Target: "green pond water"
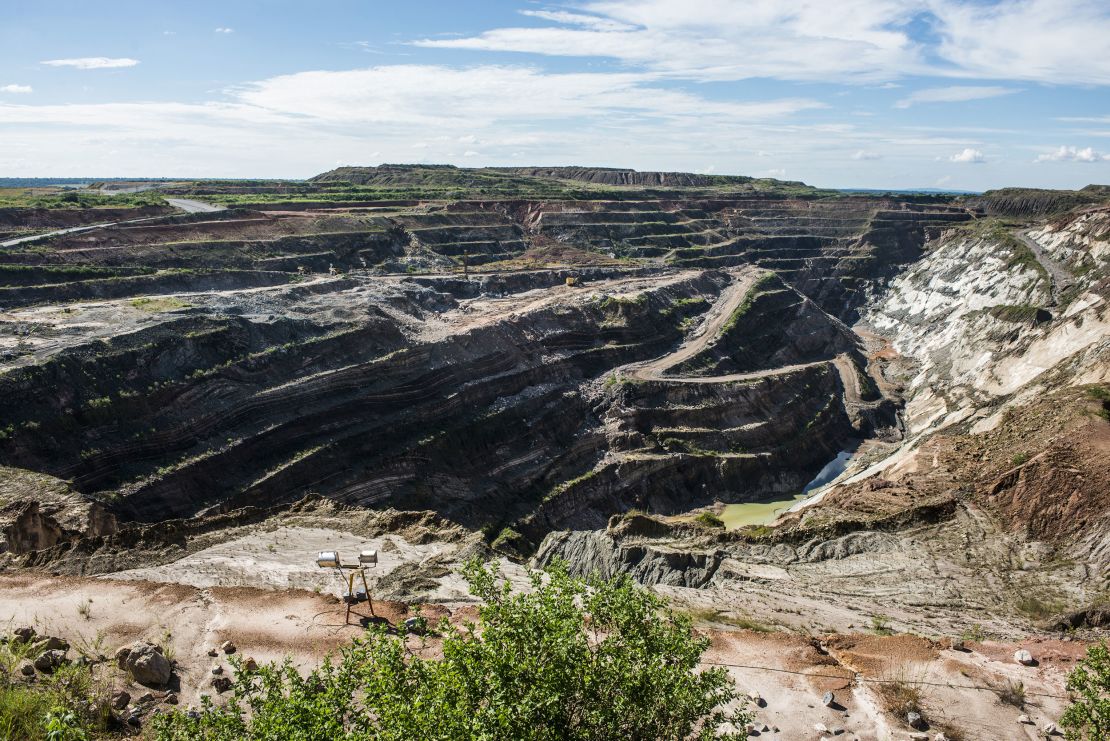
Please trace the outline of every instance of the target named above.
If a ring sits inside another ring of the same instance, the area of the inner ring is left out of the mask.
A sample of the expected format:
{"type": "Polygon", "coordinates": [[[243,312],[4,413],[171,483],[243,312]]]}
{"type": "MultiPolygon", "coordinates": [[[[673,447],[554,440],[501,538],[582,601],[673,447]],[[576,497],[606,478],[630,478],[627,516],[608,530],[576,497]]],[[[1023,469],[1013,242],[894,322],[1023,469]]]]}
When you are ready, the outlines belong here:
{"type": "Polygon", "coordinates": [[[851,456],[851,452],[843,451],[823,467],[817,475],[805,488],[802,492],[790,498],[730,504],[726,505],[719,516],[729,530],[741,527],[766,524],[771,522],[796,503],[808,497],[811,491],[831,481],[844,471],[851,456]]]}
{"type": "Polygon", "coordinates": [[[805,494],[798,494],[792,498],[769,501],[738,503],[726,505],[719,516],[729,530],[745,526],[766,524],[772,521],[780,514],[797,502],[809,496],[805,494]]]}

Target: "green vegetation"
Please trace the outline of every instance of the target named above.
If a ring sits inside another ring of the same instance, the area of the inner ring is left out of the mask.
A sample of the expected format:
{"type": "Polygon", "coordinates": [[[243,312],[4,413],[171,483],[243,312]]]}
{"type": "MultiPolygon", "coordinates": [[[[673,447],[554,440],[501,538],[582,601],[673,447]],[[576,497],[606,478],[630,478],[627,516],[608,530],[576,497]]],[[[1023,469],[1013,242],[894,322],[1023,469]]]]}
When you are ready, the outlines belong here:
{"type": "Polygon", "coordinates": [[[147,206],[165,206],[164,195],[157,191],[145,191],[137,193],[123,193],[109,196],[90,191],[47,188],[0,188],[0,208],[14,207],[55,209],[118,208],[131,208],[147,206]]]}
{"type": "Polygon", "coordinates": [[[1110,738],[1110,648],[1104,640],[1098,644],[1088,647],[1086,657],[1078,663],[1067,679],[1067,688],[1073,699],[1060,721],[1068,741],[1093,741],[1110,738]]]}
{"type": "Polygon", "coordinates": [[[713,528],[725,528],[725,523],[721,518],[715,514],[709,511],[700,513],[694,518],[696,522],[702,525],[713,528]]]}
{"type": "Polygon", "coordinates": [[[1034,305],[1023,304],[1021,305],[998,305],[989,307],[986,311],[992,316],[997,319],[1013,323],[1033,323],[1040,320],[1043,309],[1034,305]]]}
{"type": "Polygon", "coordinates": [[[565,481],[556,486],[544,497],[543,501],[547,502],[574,487],[587,482],[593,478],[599,473],[599,469],[591,469],[578,477],[565,481]]]}
{"type": "Polygon", "coordinates": [[[876,614],[871,617],[870,621],[872,631],[879,635],[893,635],[894,631],[889,627],[889,619],[886,615],[876,614]]]}
{"type": "Polygon", "coordinates": [[[145,311],[153,313],[167,311],[190,307],[190,304],[174,297],[142,297],[134,299],[130,302],[133,307],[145,311]]]}
{"type": "Polygon", "coordinates": [[[15,741],[83,741],[106,729],[110,718],[109,689],[94,679],[88,667],[75,664],[62,665],[49,675],[41,675],[35,683],[29,684],[17,679],[18,667],[23,661],[29,659],[32,643],[11,642],[0,645],[0,739],[15,741]]]}
{"type": "Polygon", "coordinates": [[[963,641],[980,643],[985,640],[986,636],[983,626],[977,623],[970,626],[963,631],[960,636],[963,641]]]}
{"type": "Polygon", "coordinates": [[[464,572],[473,593],[485,603],[479,609],[479,624],[460,628],[441,622],[442,659],[422,659],[408,650],[404,639],[378,627],[305,677],[289,661],[250,672],[235,660],[234,696],[224,708],[207,702],[197,718],[179,711],[154,719],[154,736],[161,741],[256,739],[371,739],[378,741],[410,739],[687,739],[744,738],[739,733],[722,733],[726,721],[741,727],[751,716],[742,710],[726,714],[721,707],[740,698],[725,668],[699,670],[699,660],[710,641],[694,636],[689,618],[668,610],[663,600],[633,585],[628,576],[608,581],[574,579],[561,564],[546,575],[532,574],[532,592],[514,595],[495,569],[471,561],[464,572]]]}
{"type": "Polygon", "coordinates": [[[729,317],[720,330],[720,335],[725,335],[733,330],[752,307],[757,297],[763,292],[764,286],[777,279],[777,275],[773,273],[769,273],[762,276],[751,286],[740,305],[731,313],[729,317]]]}

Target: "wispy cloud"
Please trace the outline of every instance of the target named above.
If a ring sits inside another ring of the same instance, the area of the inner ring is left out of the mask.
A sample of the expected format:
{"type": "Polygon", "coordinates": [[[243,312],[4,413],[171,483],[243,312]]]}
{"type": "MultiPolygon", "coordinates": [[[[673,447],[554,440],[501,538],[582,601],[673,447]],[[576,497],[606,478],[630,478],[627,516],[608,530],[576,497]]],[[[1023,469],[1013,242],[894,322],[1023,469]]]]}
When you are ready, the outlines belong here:
{"type": "Polygon", "coordinates": [[[1110,154],[1106,154],[1096,151],[1092,147],[1080,148],[1072,146],[1062,146],[1051,152],[1042,154],[1036,157],[1035,162],[1073,162],[1092,163],[1106,161],[1110,161],[1110,154]]]}
{"type": "Polygon", "coordinates": [[[230,34],[234,33],[234,29],[229,27],[218,27],[214,29],[214,33],[225,34],[230,34]]]}
{"type": "Polygon", "coordinates": [[[139,64],[138,60],[127,58],[88,57],[74,58],[46,60],[40,63],[48,66],[59,67],[71,67],[79,69],[100,69],[133,67],[139,64]]]}
{"type": "Polygon", "coordinates": [[[864,150],[858,150],[852,155],[852,159],[859,161],[877,160],[882,159],[882,155],[876,152],[864,150]]]}
{"type": "Polygon", "coordinates": [[[966,148],[961,151],[951,156],[949,160],[956,163],[963,163],[980,164],[986,162],[986,158],[980,150],[972,148],[966,148]]]}
{"type": "Polygon", "coordinates": [[[575,11],[527,10],[524,15],[554,23],[544,27],[505,27],[462,38],[448,39],[429,37],[414,42],[419,46],[579,57],[608,57],[663,74],[705,80],[735,80],[759,77],[793,80],[825,80],[879,83],[912,75],[1067,83],[1110,84],[1110,6],[1099,0],[1007,0],[969,3],[962,0],[841,0],[832,14],[826,4],[807,0],[687,0],[595,0],[579,4],[575,11]],[[910,35],[906,21],[917,16],[928,20],[932,33],[927,40],[910,35]]]}
{"type": "Polygon", "coordinates": [[[996,86],[947,86],[949,87],[930,88],[917,91],[895,103],[895,107],[904,109],[916,104],[927,103],[941,103],[964,102],[974,100],[992,98],[1017,93],[1019,89],[996,86]]]}
{"type": "Polygon", "coordinates": [[[19,94],[29,94],[33,92],[33,88],[29,85],[13,84],[8,84],[0,87],[0,93],[19,94]]]}

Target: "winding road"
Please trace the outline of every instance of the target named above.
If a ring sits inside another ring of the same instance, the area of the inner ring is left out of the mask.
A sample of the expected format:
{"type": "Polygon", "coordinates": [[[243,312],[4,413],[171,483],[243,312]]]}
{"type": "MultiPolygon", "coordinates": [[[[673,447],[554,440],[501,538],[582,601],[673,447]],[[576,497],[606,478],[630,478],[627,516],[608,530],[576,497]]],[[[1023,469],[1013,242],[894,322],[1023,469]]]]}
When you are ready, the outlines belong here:
{"type": "Polygon", "coordinates": [[[833,363],[841,377],[846,399],[849,403],[862,403],[859,381],[852,360],[844,353],[831,360],[821,360],[758,371],[717,376],[676,376],[662,375],[668,370],[695,356],[707,347],[719,334],[733,313],[755,287],[756,283],[767,271],[753,267],[747,267],[731,273],[733,281],[721,294],[706,314],[706,320],[676,351],[647,362],[631,364],[621,369],[620,374],[638,380],[683,383],[710,384],[748,381],[788,374],[808,368],[833,363]]]}
{"type": "MultiPolygon", "coordinates": [[[[153,216],[113,222],[107,222],[60,229],[33,235],[21,237],[0,242],[0,248],[4,248],[63,235],[122,225],[140,223],[165,217],[163,216],[153,216]]],[[[213,212],[225,210],[224,207],[187,199],[166,199],[166,203],[188,213],[200,213],[213,212]]]]}
{"type": "Polygon", "coordinates": [[[1039,263],[1046,271],[1049,277],[1051,295],[1054,304],[1058,304],[1061,292],[1074,284],[1074,278],[1070,272],[1047,254],[1043,247],[1028,235],[1026,230],[1017,230],[1012,233],[1025,245],[1030,249],[1039,263]]]}

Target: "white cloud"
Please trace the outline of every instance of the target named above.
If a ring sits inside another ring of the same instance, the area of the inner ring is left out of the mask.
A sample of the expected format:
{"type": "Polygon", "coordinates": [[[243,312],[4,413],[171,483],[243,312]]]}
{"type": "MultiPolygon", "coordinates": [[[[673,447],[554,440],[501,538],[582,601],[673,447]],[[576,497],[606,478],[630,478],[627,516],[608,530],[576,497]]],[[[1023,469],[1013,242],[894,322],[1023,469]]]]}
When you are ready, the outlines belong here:
{"type": "Polygon", "coordinates": [[[45,65],[57,67],[71,67],[79,69],[100,69],[132,67],[139,64],[138,60],[127,58],[89,57],[75,58],[47,60],[40,62],[45,65]]]}
{"type": "Polygon", "coordinates": [[[480,156],[479,152],[472,150],[468,150],[464,152],[463,156],[468,158],[473,157],[480,156]]]}
{"type": "Polygon", "coordinates": [[[986,160],[983,154],[980,150],[972,148],[965,148],[960,152],[953,155],[948,159],[952,162],[980,164],[985,162],[986,160]]]}
{"type": "Polygon", "coordinates": [[[520,10],[520,15],[566,24],[582,26],[602,31],[620,31],[631,30],[635,27],[619,21],[607,18],[563,11],[533,10],[520,10]]]}
{"type": "Polygon", "coordinates": [[[585,57],[608,57],[661,74],[706,80],[763,77],[789,80],[882,81],[923,74],[961,78],[1028,80],[1037,82],[1110,84],[1110,6],[1103,0],[1003,0],[973,3],[962,0],[840,0],[834,12],[821,0],[684,0],[595,0],[578,5],[575,12],[542,10],[524,11],[524,15],[553,22],[554,26],[497,28],[467,38],[427,38],[414,42],[419,46],[585,57]],[[911,37],[906,23],[919,18],[931,28],[929,40],[911,37]]]}
{"type": "Polygon", "coordinates": [[[281,76],[237,88],[234,93],[242,102],[272,111],[343,122],[428,124],[454,122],[472,127],[500,120],[560,120],[577,116],[662,117],[694,123],[710,118],[726,118],[735,122],[780,119],[801,111],[825,107],[818,101],[800,98],[739,102],[713,100],[679,90],[652,86],[647,76],[630,73],[548,73],[525,67],[482,66],[463,69],[428,65],[392,65],[345,71],[317,71],[281,76]]]}
{"type": "Polygon", "coordinates": [[[1110,154],[1103,154],[1090,147],[1080,149],[1073,146],[1062,146],[1049,153],[1045,153],[1036,157],[1035,162],[1073,162],[1092,163],[1104,161],[1110,161],[1110,154]]]}
{"type": "Polygon", "coordinates": [[[234,29],[227,27],[218,27],[214,29],[214,33],[225,34],[229,34],[234,33],[234,29]]]}
{"type": "Polygon", "coordinates": [[[877,160],[882,159],[882,155],[876,152],[864,150],[858,150],[852,155],[852,159],[858,161],[877,160]]]}
{"type": "Polygon", "coordinates": [[[781,179],[785,178],[787,173],[786,169],[782,168],[773,168],[765,171],[764,176],[772,178],[781,179]]]}
{"type": "Polygon", "coordinates": [[[6,85],[0,86],[0,93],[21,94],[29,94],[33,92],[33,88],[29,85],[13,84],[8,84],[6,85]]]}
{"type": "Polygon", "coordinates": [[[965,102],[973,100],[991,98],[1016,93],[1018,89],[995,86],[948,86],[950,87],[932,88],[919,90],[896,102],[894,107],[901,108],[908,108],[914,104],[925,103],[936,103],[965,102]]]}

